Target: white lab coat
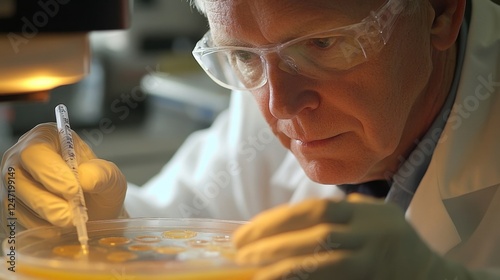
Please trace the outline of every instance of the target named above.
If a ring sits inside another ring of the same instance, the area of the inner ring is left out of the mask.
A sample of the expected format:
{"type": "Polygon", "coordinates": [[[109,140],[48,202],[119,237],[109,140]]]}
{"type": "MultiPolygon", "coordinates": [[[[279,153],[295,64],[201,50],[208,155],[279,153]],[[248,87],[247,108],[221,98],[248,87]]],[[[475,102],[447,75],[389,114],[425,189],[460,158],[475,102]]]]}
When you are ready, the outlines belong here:
{"type": "MultiPolygon", "coordinates": [[[[405,215],[429,246],[441,254],[474,268],[492,268],[500,271],[500,95],[500,7],[487,0],[474,0],[465,57],[455,104],[436,148],[429,166],[405,215]]],[[[310,197],[344,197],[338,187],[318,184],[308,179],[291,153],[285,150],[271,134],[249,93],[233,93],[229,110],[218,118],[210,129],[193,134],[164,168],[162,172],[141,188],[131,187],[126,198],[126,208],[131,216],[180,217],[210,217],[223,219],[246,220],[264,210],[282,203],[297,202],[310,197]]]]}
{"type": "Polygon", "coordinates": [[[487,0],[473,1],[471,22],[469,29],[465,58],[458,91],[453,110],[449,117],[426,173],[423,178],[406,214],[407,218],[432,248],[438,252],[466,264],[470,267],[495,267],[500,272],[500,95],[500,7],[487,0]]]}

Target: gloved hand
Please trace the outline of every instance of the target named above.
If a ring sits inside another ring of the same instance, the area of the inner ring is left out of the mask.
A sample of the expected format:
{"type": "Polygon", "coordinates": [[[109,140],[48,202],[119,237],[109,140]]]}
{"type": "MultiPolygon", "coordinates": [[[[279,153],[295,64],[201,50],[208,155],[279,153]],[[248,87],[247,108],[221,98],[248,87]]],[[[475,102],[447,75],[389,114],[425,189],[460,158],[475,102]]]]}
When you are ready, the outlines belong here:
{"type": "Polygon", "coordinates": [[[430,250],[404,218],[402,211],[396,206],[354,193],[344,201],[320,200],[314,199],[292,206],[281,206],[258,215],[253,221],[241,227],[234,235],[234,243],[238,249],[236,260],[242,264],[256,264],[261,265],[255,279],[306,280],[323,279],[357,279],[398,280],[423,279],[459,280],[472,279],[466,269],[460,265],[446,260],[430,250]]]}
{"type": "MultiPolygon", "coordinates": [[[[47,225],[68,226],[72,225],[72,214],[69,209],[67,199],[75,195],[79,189],[76,178],[61,156],[59,140],[56,125],[51,123],[49,124],[40,124],[22,136],[15,145],[5,152],[1,165],[1,179],[2,227],[7,226],[6,217],[13,213],[17,219],[17,224],[25,228],[47,225]],[[15,210],[10,213],[8,207],[12,208],[15,203],[15,210]]],[[[79,180],[83,190],[90,220],[107,219],[116,218],[123,214],[123,205],[127,185],[125,177],[113,163],[104,160],[98,159],[90,148],[77,134],[73,132],[75,151],[78,164],[79,180]]]]}

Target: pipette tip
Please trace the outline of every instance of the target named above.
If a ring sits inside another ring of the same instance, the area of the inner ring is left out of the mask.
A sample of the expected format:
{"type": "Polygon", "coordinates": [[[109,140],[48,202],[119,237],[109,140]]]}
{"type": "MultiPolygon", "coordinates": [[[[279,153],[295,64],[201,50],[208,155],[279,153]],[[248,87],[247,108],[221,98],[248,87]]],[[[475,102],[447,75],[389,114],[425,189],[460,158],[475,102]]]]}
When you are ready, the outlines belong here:
{"type": "Polygon", "coordinates": [[[81,246],[82,254],[86,256],[87,255],[89,254],[89,248],[88,244],[81,244],[81,246]]]}

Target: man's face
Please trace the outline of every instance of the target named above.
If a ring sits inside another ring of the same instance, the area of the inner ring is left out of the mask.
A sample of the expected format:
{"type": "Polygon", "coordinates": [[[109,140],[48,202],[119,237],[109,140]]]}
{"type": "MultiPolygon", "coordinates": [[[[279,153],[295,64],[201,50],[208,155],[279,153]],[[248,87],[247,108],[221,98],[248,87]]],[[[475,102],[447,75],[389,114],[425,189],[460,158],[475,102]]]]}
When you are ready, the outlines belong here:
{"type": "MultiPolygon", "coordinates": [[[[426,86],[431,70],[431,47],[429,41],[430,22],[420,10],[411,15],[404,14],[399,17],[389,42],[375,57],[347,71],[333,72],[329,79],[317,80],[279,69],[279,56],[267,56],[268,83],[261,88],[252,92],[266,120],[283,145],[293,152],[310,178],[318,182],[333,184],[362,182],[380,178],[389,166],[393,166],[401,153],[407,152],[414,140],[421,135],[421,115],[425,116],[427,108],[426,86]]],[[[291,0],[218,0],[206,2],[207,14],[215,44],[252,47],[281,43],[301,36],[356,23],[368,16],[371,10],[376,10],[386,1],[348,0],[311,0],[307,1],[291,0]]]]}

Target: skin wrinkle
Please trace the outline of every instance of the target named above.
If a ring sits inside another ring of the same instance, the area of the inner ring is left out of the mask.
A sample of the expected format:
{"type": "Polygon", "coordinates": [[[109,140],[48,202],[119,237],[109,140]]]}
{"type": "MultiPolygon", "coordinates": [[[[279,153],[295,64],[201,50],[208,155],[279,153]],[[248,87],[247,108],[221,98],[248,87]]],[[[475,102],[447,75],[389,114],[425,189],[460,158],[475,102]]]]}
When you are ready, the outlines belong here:
{"type": "MultiPolygon", "coordinates": [[[[453,76],[454,62],[454,49],[432,52],[430,32],[433,17],[430,4],[426,2],[412,14],[404,12],[396,22],[392,36],[386,46],[377,54],[349,71],[333,73],[330,80],[315,80],[280,69],[277,55],[269,55],[267,64],[268,82],[265,86],[252,92],[265,118],[283,145],[292,151],[309,177],[314,181],[331,184],[356,183],[383,178],[387,171],[394,173],[400,163],[399,156],[407,156],[414,146],[414,142],[425,133],[442,106],[449,90],[453,76]],[[306,149],[295,140],[319,140],[336,136],[329,145],[329,150],[318,154],[306,149]]],[[[330,15],[338,10],[329,10],[320,4],[331,3],[330,1],[318,0],[307,2],[272,1],[260,0],[237,2],[232,6],[230,0],[223,0],[227,4],[222,12],[220,3],[212,6],[207,2],[208,15],[214,38],[231,38],[223,42],[261,46],[285,41],[309,33],[341,25],[330,15]],[[230,26],[223,24],[230,22],[230,26]]],[[[358,18],[360,12],[344,15],[351,18],[350,23],[355,23],[367,15],[369,9],[377,9],[384,1],[369,6],[363,1],[367,10],[358,18]]],[[[337,1],[345,11],[357,11],[362,10],[348,1],[337,1]]]]}
{"type": "Polygon", "coordinates": [[[352,5],[347,1],[335,2],[319,0],[305,2],[303,1],[288,1],[282,5],[280,11],[259,9],[255,6],[248,5],[247,1],[236,0],[237,4],[233,8],[223,4],[231,0],[216,0],[214,1],[206,1],[207,13],[211,29],[214,29],[211,24],[216,24],[218,29],[222,27],[228,36],[218,36],[214,34],[214,42],[219,46],[236,46],[259,47],[288,41],[297,37],[325,30],[357,23],[368,15],[370,10],[377,9],[384,1],[367,2],[365,1],[355,1],[362,4],[352,5]],[[288,14],[299,12],[304,7],[312,7],[319,13],[315,13],[307,18],[307,25],[301,24],[295,27],[280,31],[275,35],[273,29],[274,23],[283,20],[290,21],[290,18],[286,19],[288,14]],[[244,41],[236,40],[237,36],[232,36],[228,27],[245,32],[246,26],[255,26],[264,35],[265,41],[244,41]],[[236,11],[232,8],[239,9],[244,5],[246,10],[245,16],[235,15],[236,11]],[[328,21],[325,26],[325,15],[321,15],[319,12],[326,9],[331,9],[327,17],[328,21]],[[288,31],[284,36],[282,33],[288,31]]]}

